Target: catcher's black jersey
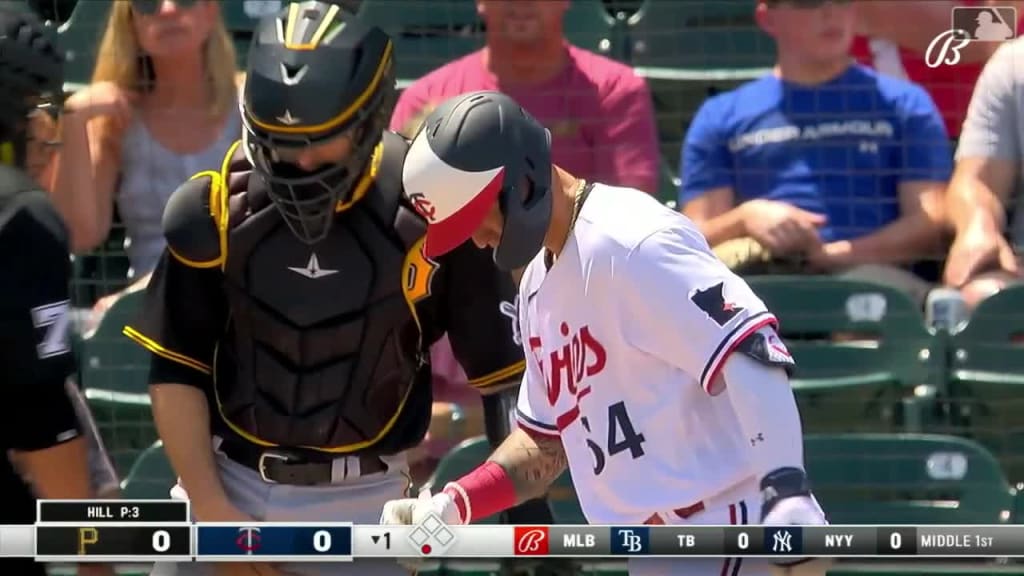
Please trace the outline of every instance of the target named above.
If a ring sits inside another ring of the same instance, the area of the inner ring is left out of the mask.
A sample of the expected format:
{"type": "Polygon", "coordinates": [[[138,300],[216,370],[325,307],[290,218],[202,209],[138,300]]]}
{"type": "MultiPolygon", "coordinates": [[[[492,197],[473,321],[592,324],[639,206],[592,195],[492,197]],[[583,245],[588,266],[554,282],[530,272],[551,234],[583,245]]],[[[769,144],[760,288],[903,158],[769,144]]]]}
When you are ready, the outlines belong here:
{"type": "Polygon", "coordinates": [[[400,451],[419,443],[429,421],[431,397],[428,347],[447,333],[456,356],[473,386],[483,389],[518,377],[523,369],[522,348],[513,340],[512,317],[506,314],[516,290],[510,275],[497,269],[488,253],[469,243],[434,262],[423,257],[421,247],[425,225],[400,192],[401,163],[407,143],[390,133],[383,142],[399,155],[391,157],[382,144],[351,205],[339,210],[329,237],[310,248],[293,237],[272,204],[264,200],[242,154],[229,154],[219,177],[201,176],[175,193],[164,216],[165,227],[187,212],[220,225],[202,232],[168,236],[168,247],[149,282],[141,321],[126,328],[127,335],[153,353],[152,383],[185,383],[205,390],[210,401],[213,432],[222,436],[233,434],[257,443],[328,450],[335,453],[400,451]]]}
{"type": "Polygon", "coordinates": [[[46,195],[11,168],[0,166],[0,319],[0,469],[0,493],[4,496],[0,509],[0,523],[32,523],[35,519],[34,497],[12,467],[6,455],[8,450],[31,451],[49,448],[80,436],[79,425],[64,386],[65,379],[74,367],[68,338],[70,266],[66,228],[46,195]]]}

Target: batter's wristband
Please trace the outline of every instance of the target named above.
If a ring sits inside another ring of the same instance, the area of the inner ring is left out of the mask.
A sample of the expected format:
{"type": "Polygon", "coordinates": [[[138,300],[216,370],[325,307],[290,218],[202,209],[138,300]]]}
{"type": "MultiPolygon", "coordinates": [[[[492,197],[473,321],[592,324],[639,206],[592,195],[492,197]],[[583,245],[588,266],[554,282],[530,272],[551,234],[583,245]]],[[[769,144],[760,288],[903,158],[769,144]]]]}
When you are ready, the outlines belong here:
{"type": "Polygon", "coordinates": [[[502,466],[494,462],[488,461],[460,479],[445,486],[443,491],[451,496],[457,507],[464,525],[485,518],[516,506],[516,490],[511,478],[502,466]]]}
{"type": "Polygon", "coordinates": [[[450,482],[444,488],[443,492],[449,495],[452,499],[456,506],[461,524],[468,524],[472,514],[472,509],[468,495],[463,487],[455,482],[450,482]]]}

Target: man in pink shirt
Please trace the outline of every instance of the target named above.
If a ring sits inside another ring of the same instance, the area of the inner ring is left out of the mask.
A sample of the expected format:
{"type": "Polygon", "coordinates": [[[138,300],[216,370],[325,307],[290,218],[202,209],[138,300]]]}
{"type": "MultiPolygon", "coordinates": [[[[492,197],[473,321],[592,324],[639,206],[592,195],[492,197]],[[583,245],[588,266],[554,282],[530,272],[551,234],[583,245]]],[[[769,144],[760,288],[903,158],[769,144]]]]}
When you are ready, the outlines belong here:
{"type": "Polygon", "coordinates": [[[569,5],[569,0],[477,0],[477,10],[487,27],[486,47],[450,63],[416,81],[402,93],[392,119],[391,129],[411,136],[421,118],[442,101],[465,92],[480,90],[497,90],[510,95],[552,132],[553,162],[587,179],[636,188],[652,193],[657,193],[659,162],[657,136],[650,95],[645,81],[634,74],[630,67],[571,45],[563,37],[563,19],[569,5]]]}

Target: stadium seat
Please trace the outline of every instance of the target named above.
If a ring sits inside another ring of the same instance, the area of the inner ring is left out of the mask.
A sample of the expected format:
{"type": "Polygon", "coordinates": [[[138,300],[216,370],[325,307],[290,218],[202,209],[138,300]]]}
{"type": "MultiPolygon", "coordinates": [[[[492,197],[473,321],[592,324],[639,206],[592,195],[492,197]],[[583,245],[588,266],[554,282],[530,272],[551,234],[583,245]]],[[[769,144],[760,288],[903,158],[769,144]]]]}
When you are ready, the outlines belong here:
{"type": "Polygon", "coordinates": [[[238,69],[244,69],[246,65],[247,55],[256,26],[261,18],[278,13],[287,3],[283,0],[247,0],[243,1],[235,0],[236,1],[221,2],[223,19],[226,27],[235,45],[238,69]]]}
{"type": "Polygon", "coordinates": [[[126,499],[168,499],[170,491],[176,481],[176,476],[164,451],[162,441],[158,440],[139,455],[121,484],[122,497],[126,499]]]}
{"type": "Polygon", "coordinates": [[[670,162],[673,171],[679,170],[682,145],[689,126],[700,107],[710,97],[722,92],[728,91],[762,75],[764,71],[756,70],[731,70],[711,71],[689,74],[682,77],[659,77],[649,70],[637,69],[638,73],[645,75],[650,90],[654,108],[658,137],[662,156],[670,162]]]}
{"type": "Polygon", "coordinates": [[[629,55],[630,61],[635,67],[660,70],[662,74],[685,74],[697,71],[769,68],[774,62],[774,46],[769,37],[758,28],[754,21],[754,4],[748,0],[717,0],[713,2],[681,2],[677,0],[645,0],[639,10],[628,19],[629,55]]]}
{"type": "Polygon", "coordinates": [[[902,427],[913,425],[912,430],[920,430],[934,407],[928,404],[940,386],[945,366],[942,352],[931,350],[938,342],[925,328],[922,314],[908,296],[890,287],[824,276],[754,276],[747,279],[753,289],[779,319],[781,335],[796,362],[792,383],[800,404],[805,430],[809,432],[892,431],[911,431],[902,427]]]}
{"type": "Polygon", "coordinates": [[[67,21],[58,28],[58,43],[66,55],[65,78],[66,88],[72,91],[79,86],[89,84],[96,55],[106,24],[112,2],[108,0],[96,0],[92,1],[79,1],[67,21]]]}
{"type": "Polygon", "coordinates": [[[606,9],[602,0],[573,0],[564,19],[564,33],[569,42],[576,46],[624,62],[626,55],[625,22],[616,20],[606,9]]]}
{"type": "Polygon", "coordinates": [[[79,0],[8,0],[7,4],[23,4],[27,6],[45,20],[58,25],[67,20],[77,4],[79,0]]]}
{"type": "Polygon", "coordinates": [[[556,481],[549,490],[547,499],[552,513],[555,524],[587,524],[573,486],[570,472],[566,470],[556,481]]]}
{"type": "Polygon", "coordinates": [[[433,0],[426,2],[419,0],[363,0],[358,13],[360,17],[379,27],[390,35],[394,43],[397,78],[404,83],[413,81],[444,64],[478,49],[483,46],[483,29],[473,0],[433,0]]]}
{"type": "Polygon", "coordinates": [[[27,12],[34,13],[41,18],[45,20],[45,18],[29,0],[7,0],[3,3],[6,10],[22,12],[27,12]]]}
{"type": "Polygon", "coordinates": [[[748,0],[722,0],[718,2],[681,2],[677,0],[644,0],[639,10],[627,18],[625,31],[627,59],[637,73],[647,79],[654,103],[662,154],[672,162],[677,170],[682,141],[694,114],[709,96],[728,90],[767,73],[774,59],[771,43],[756,27],[753,21],[754,4],[748,0]]]}
{"type": "Polygon", "coordinates": [[[997,455],[1012,481],[1024,481],[1024,286],[1005,290],[982,301],[972,314],[969,322],[964,329],[952,337],[952,347],[950,377],[950,396],[953,403],[954,423],[958,425],[958,432],[964,433],[981,442],[997,455]]]}
{"type": "Polygon", "coordinates": [[[148,392],[149,353],[126,338],[121,332],[124,325],[132,321],[141,304],[143,292],[136,292],[123,296],[106,313],[96,330],[82,339],[80,351],[80,382],[107,447],[120,473],[124,474],[127,465],[143,450],[152,445],[156,438],[148,392]]]}
{"type": "Polygon", "coordinates": [[[843,434],[837,435],[807,435],[804,442],[807,471],[817,497],[832,524],[1011,524],[1024,519],[1014,517],[1018,499],[1017,492],[1008,482],[994,456],[976,442],[952,436],[924,434],[843,434]]]}
{"type": "Polygon", "coordinates": [[[441,573],[447,576],[500,576],[504,574],[503,569],[503,562],[500,560],[492,560],[482,558],[473,560],[463,559],[444,560],[441,564],[441,573]]]}
{"type": "Polygon", "coordinates": [[[628,576],[627,562],[606,560],[604,561],[585,561],[577,562],[578,568],[578,576],[628,576]]]}

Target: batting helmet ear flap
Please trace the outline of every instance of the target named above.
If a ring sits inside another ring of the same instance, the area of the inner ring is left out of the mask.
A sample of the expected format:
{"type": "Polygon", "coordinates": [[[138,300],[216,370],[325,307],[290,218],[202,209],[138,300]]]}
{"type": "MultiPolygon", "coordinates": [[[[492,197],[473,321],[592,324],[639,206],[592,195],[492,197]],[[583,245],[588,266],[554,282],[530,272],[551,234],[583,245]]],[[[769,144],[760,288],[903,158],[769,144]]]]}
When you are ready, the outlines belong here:
{"type": "MultiPolygon", "coordinates": [[[[502,269],[509,270],[525,267],[536,255],[542,247],[550,223],[552,207],[552,193],[550,147],[550,130],[543,129],[543,142],[524,142],[522,149],[533,151],[524,159],[527,170],[519,177],[506,179],[504,188],[499,194],[499,205],[504,219],[502,235],[493,255],[495,264],[502,269]],[[524,184],[529,185],[529,190],[519,189],[524,184]]],[[[520,138],[536,137],[538,132],[523,134],[520,130],[520,138]]]]}

